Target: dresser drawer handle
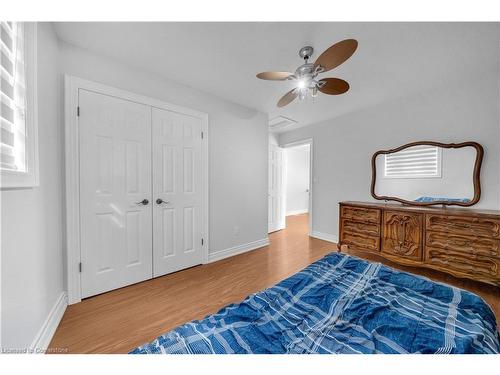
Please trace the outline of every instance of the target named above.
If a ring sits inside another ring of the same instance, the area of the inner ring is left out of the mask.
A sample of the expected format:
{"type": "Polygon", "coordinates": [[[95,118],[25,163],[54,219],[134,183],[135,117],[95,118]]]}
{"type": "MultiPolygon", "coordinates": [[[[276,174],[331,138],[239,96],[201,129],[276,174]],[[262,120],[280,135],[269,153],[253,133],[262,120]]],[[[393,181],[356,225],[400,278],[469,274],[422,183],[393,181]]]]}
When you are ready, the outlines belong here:
{"type": "Polygon", "coordinates": [[[356,224],[358,225],[354,225],[356,226],[354,227],[360,230],[367,230],[371,229],[367,226],[360,224],[356,224]]]}
{"type": "Polygon", "coordinates": [[[472,226],[469,224],[453,223],[449,223],[448,222],[447,227],[451,228],[466,229],[470,229],[472,226]]]}
{"type": "MultiPolygon", "coordinates": [[[[472,246],[472,242],[467,240],[449,239],[447,241],[446,239],[446,244],[450,245],[463,246],[472,246]]],[[[433,241],[430,242],[433,243],[433,241]]]]}

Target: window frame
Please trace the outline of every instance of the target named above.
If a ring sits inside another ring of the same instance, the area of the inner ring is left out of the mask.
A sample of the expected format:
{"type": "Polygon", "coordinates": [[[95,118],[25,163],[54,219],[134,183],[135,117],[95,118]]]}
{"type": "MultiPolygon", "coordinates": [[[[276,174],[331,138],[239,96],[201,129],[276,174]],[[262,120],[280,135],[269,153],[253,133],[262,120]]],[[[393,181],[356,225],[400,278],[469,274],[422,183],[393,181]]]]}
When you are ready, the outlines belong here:
{"type": "Polygon", "coordinates": [[[36,22],[25,22],[25,48],[26,70],[26,102],[25,147],[26,171],[22,171],[0,170],[0,186],[2,190],[14,188],[27,188],[39,186],[38,138],[38,115],[37,92],[37,26],[36,22]]]}

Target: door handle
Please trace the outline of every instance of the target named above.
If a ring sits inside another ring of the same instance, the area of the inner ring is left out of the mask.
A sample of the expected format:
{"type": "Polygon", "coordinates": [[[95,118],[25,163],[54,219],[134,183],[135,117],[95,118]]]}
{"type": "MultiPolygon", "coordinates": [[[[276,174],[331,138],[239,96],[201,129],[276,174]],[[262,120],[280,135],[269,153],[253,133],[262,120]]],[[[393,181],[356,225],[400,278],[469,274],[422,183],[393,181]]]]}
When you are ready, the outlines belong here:
{"type": "Polygon", "coordinates": [[[171,203],[169,201],[165,201],[160,198],[159,197],[156,201],[156,202],[158,205],[163,204],[167,204],[171,203]]]}
{"type": "Polygon", "coordinates": [[[139,202],[134,202],[138,205],[144,205],[144,206],[149,204],[149,200],[147,199],[143,199],[143,200],[139,202]]]}

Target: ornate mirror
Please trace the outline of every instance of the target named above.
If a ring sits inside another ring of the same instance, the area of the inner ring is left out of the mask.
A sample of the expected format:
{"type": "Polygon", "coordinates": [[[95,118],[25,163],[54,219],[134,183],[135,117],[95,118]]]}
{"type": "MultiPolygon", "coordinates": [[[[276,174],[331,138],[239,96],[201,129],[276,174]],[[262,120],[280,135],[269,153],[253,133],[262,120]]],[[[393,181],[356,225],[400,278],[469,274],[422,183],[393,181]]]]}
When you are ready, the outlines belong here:
{"type": "Polygon", "coordinates": [[[372,158],[372,171],[371,194],[376,199],[397,201],[404,204],[421,206],[434,205],[445,205],[472,206],[479,201],[481,192],[480,183],[480,170],[484,151],[481,145],[475,142],[465,142],[457,144],[447,144],[430,141],[422,141],[407,144],[394,149],[377,151],[372,158]]]}

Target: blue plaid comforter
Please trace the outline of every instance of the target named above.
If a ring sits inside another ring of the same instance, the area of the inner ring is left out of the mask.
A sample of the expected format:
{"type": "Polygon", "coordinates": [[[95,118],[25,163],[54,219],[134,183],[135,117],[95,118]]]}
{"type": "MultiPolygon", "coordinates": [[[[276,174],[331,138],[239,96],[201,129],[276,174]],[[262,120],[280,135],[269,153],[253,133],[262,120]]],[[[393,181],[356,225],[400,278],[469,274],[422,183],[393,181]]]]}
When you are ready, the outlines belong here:
{"type": "Polygon", "coordinates": [[[354,257],[335,253],[331,253],[298,273],[270,288],[247,297],[242,303],[230,305],[202,320],[187,323],[159,337],[152,342],[135,349],[131,353],[441,353],[500,353],[499,335],[494,315],[486,303],[477,296],[466,291],[354,257]]]}

